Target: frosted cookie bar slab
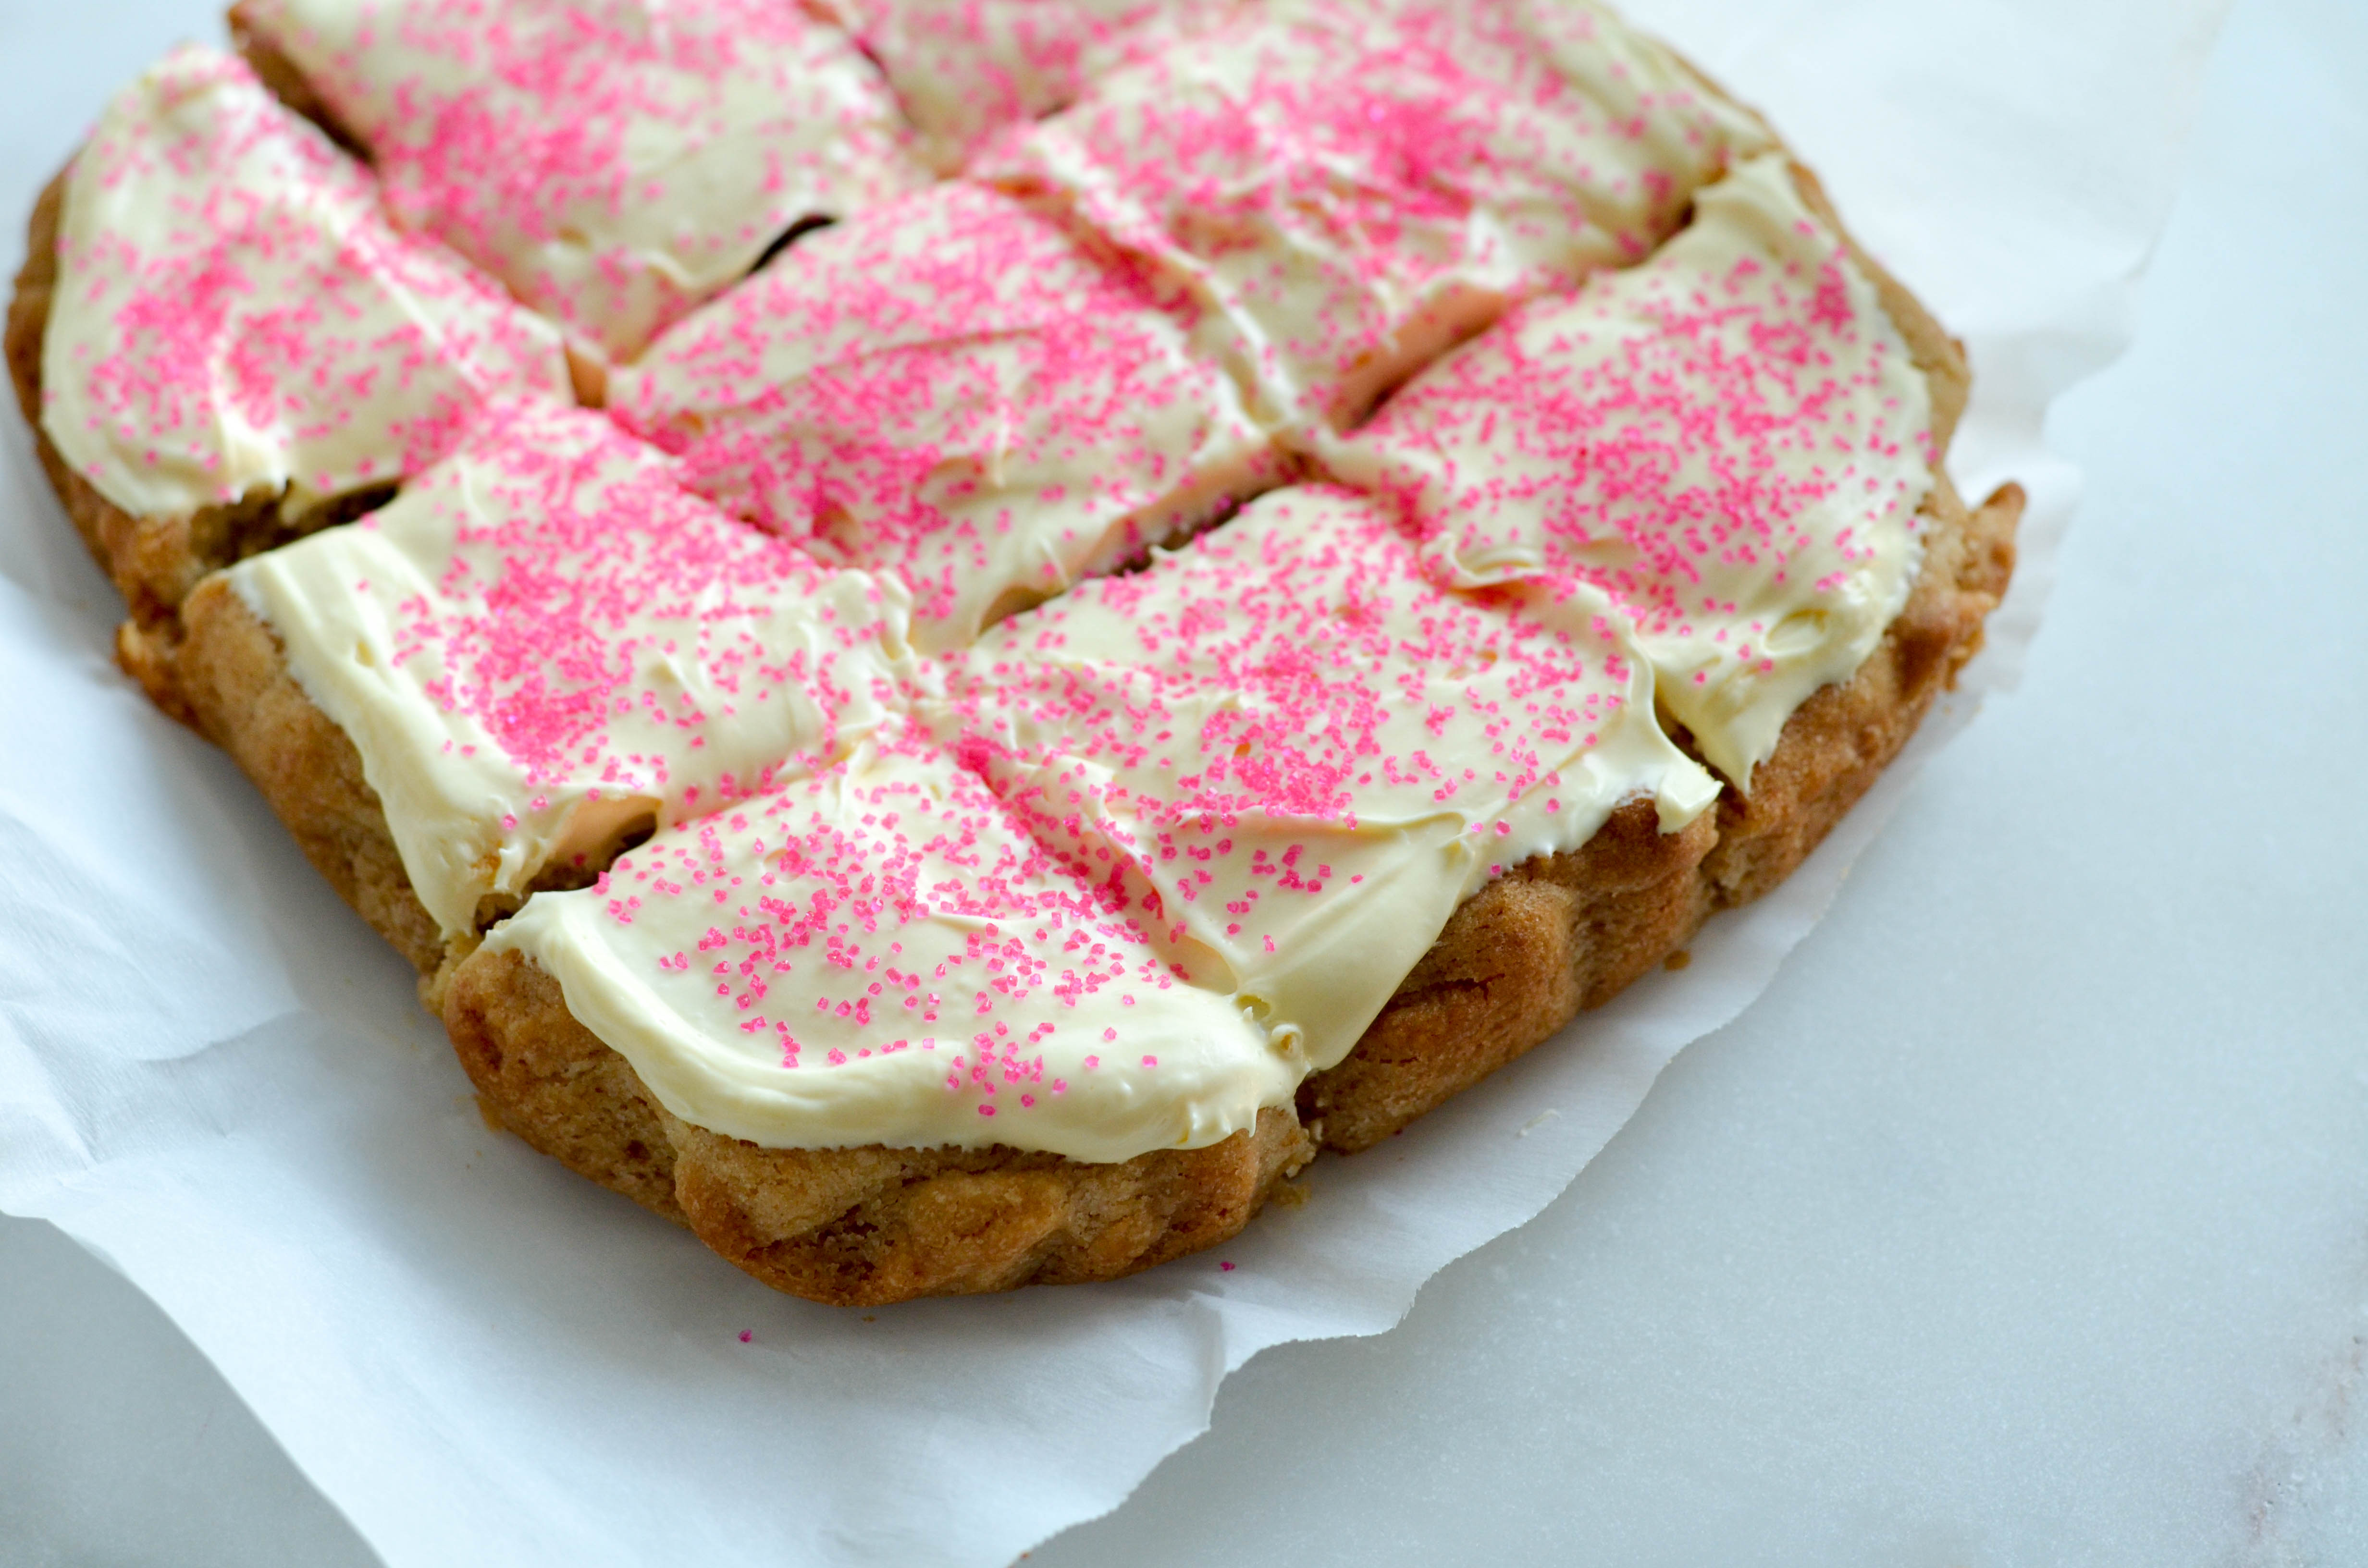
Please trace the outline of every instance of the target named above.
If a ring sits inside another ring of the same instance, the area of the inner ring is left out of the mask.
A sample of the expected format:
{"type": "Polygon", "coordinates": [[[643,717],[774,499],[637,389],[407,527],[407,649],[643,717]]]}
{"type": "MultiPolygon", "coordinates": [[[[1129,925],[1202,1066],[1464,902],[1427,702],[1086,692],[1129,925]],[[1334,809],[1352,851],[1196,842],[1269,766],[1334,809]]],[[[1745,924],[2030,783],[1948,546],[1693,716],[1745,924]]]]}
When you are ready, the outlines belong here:
{"type": "MultiPolygon", "coordinates": [[[[1284,0],[1129,60],[1051,120],[995,131],[966,178],[803,239],[611,377],[620,424],[546,400],[501,405],[382,511],[219,574],[186,600],[188,689],[338,889],[416,960],[488,1113],[573,1167],[678,1221],[758,1279],[845,1303],[1117,1276],[1231,1235],[1316,1145],[1349,1152],[1387,1137],[1661,962],[1711,915],[1774,887],[1878,776],[1971,652],[2009,569],[2017,492],[1966,509],[1941,469],[1966,379],[1962,354],[1850,241],[1757,121],[1591,6],[1284,0]],[[905,652],[906,594],[930,601],[920,657],[905,652]]],[[[480,32],[547,11],[513,0],[471,20],[480,32]]]]}
{"type": "Polygon", "coordinates": [[[783,0],[241,0],[236,19],[286,59],[329,117],[370,153],[398,222],[451,244],[610,358],[628,359],[665,324],[746,273],[767,248],[803,220],[837,218],[913,187],[926,176],[902,150],[902,129],[883,82],[846,35],[783,0]]]}

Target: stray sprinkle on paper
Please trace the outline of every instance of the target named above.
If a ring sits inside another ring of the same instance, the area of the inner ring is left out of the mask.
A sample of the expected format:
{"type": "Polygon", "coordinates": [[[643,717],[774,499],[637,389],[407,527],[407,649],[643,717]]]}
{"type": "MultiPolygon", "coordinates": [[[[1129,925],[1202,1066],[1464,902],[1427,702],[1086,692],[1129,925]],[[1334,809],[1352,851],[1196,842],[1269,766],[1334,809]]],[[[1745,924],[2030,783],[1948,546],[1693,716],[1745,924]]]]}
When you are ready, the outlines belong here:
{"type": "Polygon", "coordinates": [[[1550,1119],[1555,1119],[1559,1114],[1556,1109],[1549,1108],[1522,1126],[1518,1131],[1517,1136],[1525,1138],[1550,1119]]]}

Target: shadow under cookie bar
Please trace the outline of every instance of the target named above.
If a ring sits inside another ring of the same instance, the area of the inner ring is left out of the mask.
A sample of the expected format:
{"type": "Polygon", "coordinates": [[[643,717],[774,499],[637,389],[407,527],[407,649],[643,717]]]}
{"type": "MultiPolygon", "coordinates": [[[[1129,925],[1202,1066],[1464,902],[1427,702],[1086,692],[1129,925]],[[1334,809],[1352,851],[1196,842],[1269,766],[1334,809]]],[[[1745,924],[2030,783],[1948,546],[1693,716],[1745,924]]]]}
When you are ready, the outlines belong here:
{"type": "Polygon", "coordinates": [[[119,663],[164,710],[188,722],[193,716],[176,684],[176,663],[183,633],[177,610],[188,595],[208,574],[319,528],[349,521],[392,498],[393,483],[348,492],[289,517],[275,492],[166,517],[135,517],[112,503],[67,462],[42,426],[42,351],[58,281],[58,243],[71,163],[45,186],[28,222],[26,258],[16,280],[6,325],[6,351],[10,380],[45,475],[85,544],[124,599],[130,613],[116,633],[119,663]]]}

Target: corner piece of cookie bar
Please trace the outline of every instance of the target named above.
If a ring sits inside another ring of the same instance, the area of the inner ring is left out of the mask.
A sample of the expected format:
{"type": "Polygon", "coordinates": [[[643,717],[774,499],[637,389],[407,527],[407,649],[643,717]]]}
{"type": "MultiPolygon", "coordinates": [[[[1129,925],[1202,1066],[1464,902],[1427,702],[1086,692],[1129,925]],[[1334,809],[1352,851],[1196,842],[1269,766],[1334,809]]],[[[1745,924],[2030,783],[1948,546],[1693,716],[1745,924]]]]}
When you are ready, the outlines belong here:
{"type": "Polygon", "coordinates": [[[533,389],[564,394],[569,381],[558,335],[438,249],[403,238],[381,216],[370,174],[281,107],[234,57],[194,47],[176,51],[116,97],[80,152],[37,203],[9,315],[7,350],[12,380],[53,489],[131,610],[119,644],[125,665],[166,709],[187,718],[174,675],[178,605],[206,573],[381,504],[402,477],[438,459],[488,397],[533,389]]]}
{"type": "Polygon", "coordinates": [[[782,541],[726,518],[679,487],[675,464],[594,414],[552,403],[497,404],[455,453],[370,517],[254,558],[208,581],[188,602],[184,679],[202,726],[235,755],[332,881],[427,972],[538,887],[582,885],[633,836],[749,794],[839,755],[889,710],[905,642],[902,590],[858,573],[830,571],[782,541]]]}
{"type": "Polygon", "coordinates": [[[610,361],[630,361],[663,326],[746,275],[779,239],[807,221],[838,219],[924,183],[886,85],[849,37],[790,0],[687,0],[661,6],[530,0],[241,0],[233,20],[258,54],[287,67],[302,85],[295,101],[316,107],[371,159],[397,222],[466,256],[610,361]]]}

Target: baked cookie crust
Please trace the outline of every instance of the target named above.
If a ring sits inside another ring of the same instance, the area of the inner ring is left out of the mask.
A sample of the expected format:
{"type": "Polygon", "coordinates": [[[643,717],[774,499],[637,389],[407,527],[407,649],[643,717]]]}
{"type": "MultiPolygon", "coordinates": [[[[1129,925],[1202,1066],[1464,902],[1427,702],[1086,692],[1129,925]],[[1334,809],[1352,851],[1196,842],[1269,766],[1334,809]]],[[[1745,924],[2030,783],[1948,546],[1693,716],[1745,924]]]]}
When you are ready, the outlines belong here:
{"type": "Polygon", "coordinates": [[[17,277],[6,319],[6,351],[11,383],[50,484],[91,553],[122,597],[130,612],[115,636],[118,662],[165,711],[187,722],[195,719],[178,686],[177,661],[183,634],[178,610],[187,597],[210,574],[318,529],[352,520],[391,498],[393,486],[374,486],[326,500],[294,517],[283,516],[278,493],[254,493],[234,503],[163,517],[135,517],[109,501],[66,462],[42,426],[42,349],[59,277],[57,252],[71,162],[45,186],[28,222],[26,258],[17,277]]]}

